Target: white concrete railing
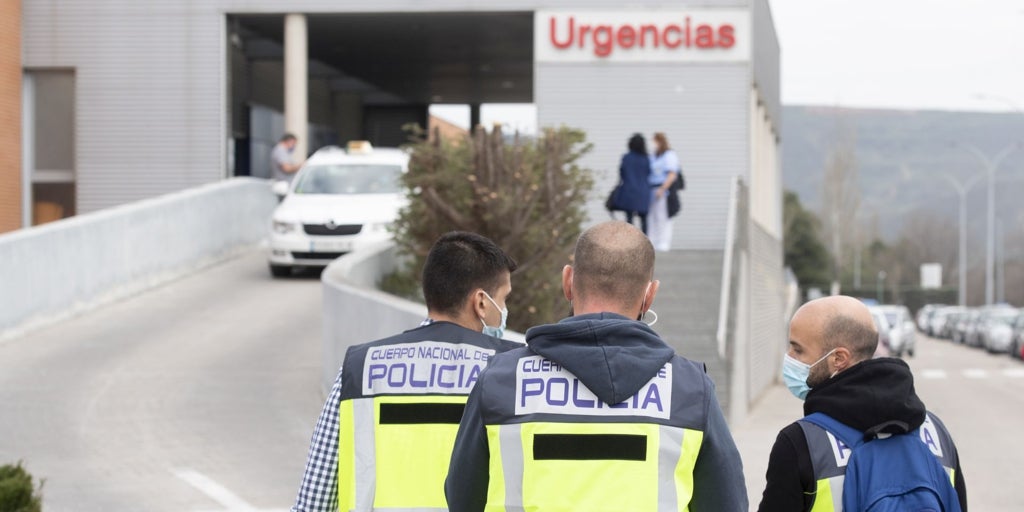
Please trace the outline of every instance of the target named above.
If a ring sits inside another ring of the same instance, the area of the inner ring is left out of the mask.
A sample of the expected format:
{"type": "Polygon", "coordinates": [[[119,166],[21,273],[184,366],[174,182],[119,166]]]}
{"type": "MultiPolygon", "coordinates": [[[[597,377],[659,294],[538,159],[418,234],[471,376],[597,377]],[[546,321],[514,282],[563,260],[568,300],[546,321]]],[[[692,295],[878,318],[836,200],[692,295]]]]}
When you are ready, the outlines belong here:
{"type": "Polygon", "coordinates": [[[326,268],[321,277],[323,285],[323,316],[322,388],[326,394],[332,386],[347,350],[350,346],[388,337],[417,326],[426,318],[427,310],[424,305],[388,294],[377,289],[380,279],[397,268],[399,263],[394,242],[386,241],[362,247],[337,259],[326,268]]]}
{"type": "Polygon", "coordinates": [[[197,268],[223,259],[243,248],[257,243],[266,236],[270,217],[277,201],[265,179],[237,178],[14,232],[0,235],[0,339],[17,335],[33,328],[130,295],[183,275],[197,268]]]}

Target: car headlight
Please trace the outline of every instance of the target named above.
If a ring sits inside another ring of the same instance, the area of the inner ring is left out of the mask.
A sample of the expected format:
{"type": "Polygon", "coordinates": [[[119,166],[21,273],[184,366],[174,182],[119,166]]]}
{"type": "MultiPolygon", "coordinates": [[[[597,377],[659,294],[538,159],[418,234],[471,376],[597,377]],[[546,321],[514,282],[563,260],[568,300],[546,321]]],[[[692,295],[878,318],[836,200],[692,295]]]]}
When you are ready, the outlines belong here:
{"type": "Polygon", "coordinates": [[[297,231],[298,225],[295,223],[286,222],[274,220],[272,223],[272,229],[274,233],[281,234],[288,234],[297,231]]]}

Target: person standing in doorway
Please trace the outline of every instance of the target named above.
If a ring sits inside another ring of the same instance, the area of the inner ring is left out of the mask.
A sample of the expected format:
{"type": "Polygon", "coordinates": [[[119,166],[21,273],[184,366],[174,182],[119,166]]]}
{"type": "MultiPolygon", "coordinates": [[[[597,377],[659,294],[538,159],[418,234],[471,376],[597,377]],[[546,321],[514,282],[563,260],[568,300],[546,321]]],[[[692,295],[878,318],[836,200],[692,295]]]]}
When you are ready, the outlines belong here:
{"type": "Polygon", "coordinates": [[[294,177],[296,172],[301,168],[302,162],[296,163],[293,159],[293,155],[297,142],[297,138],[292,133],[285,133],[274,147],[271,153],[272,167],[272,178],[276,180],[282,180],[290,183],[294,177]]]}
{"type": "Polygon", "coordinates": [[[677,154],[671,149],[664,133],[658,132],[653,137],[655,149],[651,165],[651,171],[648,180],[651,190],[650,206],[647,218],[647,233],[656,251],[666,251],[670,250],[672,238],[672,222],[669,215],[668,198],[672,184],[679,177],[681,169],[677,154]]]}

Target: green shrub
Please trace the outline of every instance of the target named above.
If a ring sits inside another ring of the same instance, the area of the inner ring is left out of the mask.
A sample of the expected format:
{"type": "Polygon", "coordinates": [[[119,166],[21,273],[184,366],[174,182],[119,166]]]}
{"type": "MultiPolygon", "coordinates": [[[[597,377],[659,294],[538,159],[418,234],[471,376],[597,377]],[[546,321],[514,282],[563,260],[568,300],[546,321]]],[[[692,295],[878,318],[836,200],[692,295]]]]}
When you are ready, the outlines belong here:
{"type": "Polygon", "coordinates": [[[36,488],[33,482],[33,478],[22,466],[20,462],[15,465],[8,465],[0,466],[0,512],[39,512],[41,508],[41,496],[37,493],[42,487],[36,488]]]}
{"type": "Polygon", "coordinates": [[[582,131],[567,128],[547,129],[538,138],[506,137],[498,127],[489,132],[480,127],[469,137],[443,140],[436,132],[428,141],[421,130],[415,131],[409,170],[403,178],[409,191],[409,204],[400,214],[394,228],[399,249],[409,257],[409,264],[403,272],[407,281],[419,282],[419,271],[432,244],[440,235],[453,230],[472,231],[491,239],[519,262],[519,270],[512,276],[513,292],[508,301],[510,328],[522,331],[531,326],[555,321],[569,311],[561,290],[561,268],[568,263],[585,215],[584,206],[593,184],[590,170],[577,166],[578,159],[591,149],[582,131]]]}

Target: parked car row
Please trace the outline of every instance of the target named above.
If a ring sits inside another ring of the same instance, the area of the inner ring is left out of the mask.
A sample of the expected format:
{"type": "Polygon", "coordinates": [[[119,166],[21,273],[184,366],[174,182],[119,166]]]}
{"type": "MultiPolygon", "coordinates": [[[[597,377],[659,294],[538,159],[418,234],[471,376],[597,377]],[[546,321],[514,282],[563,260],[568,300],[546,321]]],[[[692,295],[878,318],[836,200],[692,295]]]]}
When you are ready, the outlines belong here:
{"type": "Polygon", "coordinates": [[[869,307],[879,333],[879,346],[876,352],[876,357],[883,356],[903,357],[904,354],[914,357],[916,345],[916,332],[914,322],[910,313],[906,306],[898,305],[880,305],[869,307]]]}
{"type": "Polygon", "coordinates": [[[972,347],[984,348],[991,353],[1010,353],[1011,357],[1021,358],[1024,347],[1024,311],[1005,304],[972,308],[956,306],[929,305],[922,308],[917,315],[917,324],[921,331],[936,338],[946,339],[972,347]]]}

